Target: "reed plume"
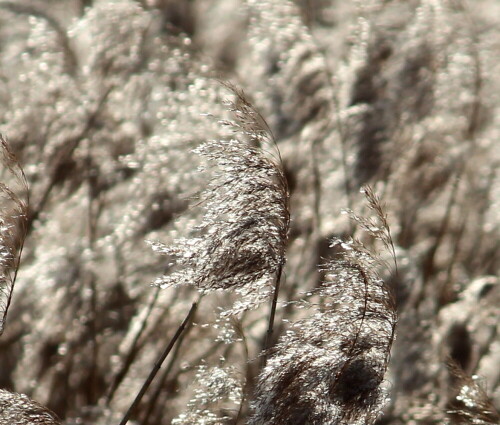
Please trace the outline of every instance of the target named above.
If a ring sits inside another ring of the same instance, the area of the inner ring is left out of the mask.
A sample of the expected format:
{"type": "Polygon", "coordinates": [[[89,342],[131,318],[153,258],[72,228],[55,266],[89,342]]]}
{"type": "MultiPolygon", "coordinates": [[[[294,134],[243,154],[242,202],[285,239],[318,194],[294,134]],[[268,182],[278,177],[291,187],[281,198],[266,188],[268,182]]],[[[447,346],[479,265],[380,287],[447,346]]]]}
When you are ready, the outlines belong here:
{"type": "Polygon", "coordinates": [[[353,240],[346,242],[336,239],[331,243],[338,255],[323,266],[326,276],[322,285],[311,293],[321,299],[322,307],[306,318],[293,323],[289,331],[280,338],[260,376],[253,405],[254,413],[248,424],[253,425],[307,424],[311,425],[370,424],[375,422],[385,403],[386,396],[381,387],[395,334],[396,316],[396,306],[389,288],[377,274],[377,261],[361,243],[353,240]]]}
{"type": "Polygon", "coordinates": [[[451,375],[455,380],[455,386],[456,392],[449,404],[449,409],[447,413],[451,424],[456,425],[492,425],[500,423],[500,416],[488,395],[481,385],[477,376],[468,377],[465,373],[457,364],[450,360],[447,365],[451,375]]]}
{"type": "Polygon", "coordinates": [[[56,415],[47,408],[32,400],[23,394],[12,393],[5,390],[0,390],[0,425],[60,425],[61,423],[56,415]]]}
{"type": "Polygon", "coordinates": [[[263,119],[253,108],[242,93],[228,85],[237,98],[234,102],[227,102],[234,117],[233,121],[220,121],[231,128],[233,138],[208,141],[194,150],[216,168],[211,181],[201,195],[201,204],[204,208],[204,220],[195,230],[197,236],[177,240],[174,246],[166,246],[160,243],[153,243],[154,250],[168,256],[171,260],[169,272],[154,282],[162,287],[193,285],[204,291],[217,289],[240,288],[261,288],[278,279],[285,262],[285,248],[290,218],[288,209],[289,195],[288,187],[279,155],[273,138],[263,119]]]}
{"type": "Polygon", "coordinates": [[[0,161],[3,165],[2,176],[0,183],[0,198],[1,202],[0,219],[0,335],[3,333],[12,297],[27,229],[28,221],[28,186],[24,172],[4,137],[0,135],[0,145],[1,153],[0,161]]]}

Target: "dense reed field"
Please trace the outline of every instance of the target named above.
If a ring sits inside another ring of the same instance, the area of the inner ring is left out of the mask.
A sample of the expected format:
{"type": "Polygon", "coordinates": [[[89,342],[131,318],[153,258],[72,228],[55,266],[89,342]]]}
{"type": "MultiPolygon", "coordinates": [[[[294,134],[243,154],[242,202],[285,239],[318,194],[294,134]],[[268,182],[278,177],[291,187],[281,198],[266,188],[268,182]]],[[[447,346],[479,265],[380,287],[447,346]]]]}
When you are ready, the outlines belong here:
{"type": "Polygon", "coordinates": [[[146,425],[365,425],[498,424],[500,403],[500,3],[496,0],[21,0],[0,2],[0,163],[0,424],[117,425],[123,423],[146,425]],[[141,400],[130,408],[158,358],[170,344],[166,358],[141,400]]]}

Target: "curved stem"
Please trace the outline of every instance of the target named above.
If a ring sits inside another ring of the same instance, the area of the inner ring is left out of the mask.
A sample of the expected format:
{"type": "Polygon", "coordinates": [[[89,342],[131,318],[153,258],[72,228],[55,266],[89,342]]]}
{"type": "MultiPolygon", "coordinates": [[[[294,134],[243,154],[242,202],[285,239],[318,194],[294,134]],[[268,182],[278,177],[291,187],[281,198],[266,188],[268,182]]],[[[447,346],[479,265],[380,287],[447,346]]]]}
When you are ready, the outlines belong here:
{"type": "Polygon", "coordinates": [[[133,402],[128,409],[119,425],[123,425],[127,424],[133,412],[142,399],[145,393],[154,379],[164,361],[181,335],[193,316],[197,308],[197,302],[193,302],[188,314],[177,330],[175,334],[165,349],[160,356],[133,402]]]}
{"type": "Polygon", "coordinates": [[[263,354],[261,364],[262,369],[265,366],[267,358],[267,352],[270,347],[273,330],[274,323],[276,310],[277,306],[277,301],[279,293],[280,284],[283,266],[281,264],[277,273],[274,292],[269,319],[268,329],[267,330],[263,350],[263,354]]]}

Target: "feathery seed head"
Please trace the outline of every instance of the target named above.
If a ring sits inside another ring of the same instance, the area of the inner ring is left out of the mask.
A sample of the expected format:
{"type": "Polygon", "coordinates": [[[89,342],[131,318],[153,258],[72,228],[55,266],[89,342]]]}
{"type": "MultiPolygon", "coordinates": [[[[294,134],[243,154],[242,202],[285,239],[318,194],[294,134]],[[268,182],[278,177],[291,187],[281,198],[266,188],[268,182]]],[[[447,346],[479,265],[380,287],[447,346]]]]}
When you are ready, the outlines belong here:
{"type": "Polygon", "coordinates": [[[34,401],[29,399],[26,395],[22,394],[13,393],[0,389],[0,424],[21,425],[58,425],[60,422],[56,415],[48,409],[34,401]]]}
{"type": "Polygon", "coordinates": [[[448,416],[452,424],[463,425],[473,424],[474,425],[491,425],[500,423],[500,416],[486,392],[482,387],[477,376],[468,377],[461,368],[450,359],[447,365],[451,375],[456,381],[456,390],[454,398],[449,403],[448,416]]]}
{"type": "Polygon", "coordinates": [[[194,151],[200,155],[217,168],[201,197],[205,212],[203,221],[197,229],[198,237],[181,239],[172,247],[157,243],[153,244],[153,249],[172,258],[172,271],[156,280],[156,284],[165,287],[190,284],[204,290],[239,288],[251,285],[257,289],[265,286],[273,280],[285,263],[285,247],[289,224],[288,199],[288,188],[280,160],[266,150],[264,143],[273,141],[270,131],[265,131],[260,117],[240,92],[235,91],[239,104],[231,103],[231,110],[235,113],[234,137],[228,140],[215,140],[206,142],[194,151]]]}
{"type": "Polygon", "coordinates": [[[0,135],[1,162],[5,169],[1,171],[2,180],[9,181],[9,186],[0,181],[0,307],[0,335],[3,333],[7,315],[10,305],[23,245],[27,230],[28,194],[28,188],[25,175],[16,158],[10,150],[6,140],[0,135]]]}
{"type": "Polygon", "coordinates": [[[365,248],[355,241],[345,242],[336,240],[332,243],[342,249],[337,257],[325,265],[326,277],[324,283],[313,292],[324,300],[323,308],[309,317],[294,323],[288,333],[281,337],[259,379],[254,404],[254,413],[249,425],[284,424],[338,425],[343,424],[370,424],[375,421],[386,401],[386,396],[381,386],[388,363],[390,350],[394,337],[396,318],[396,308],[389,290],[376,272],[373,258],[365,248]]]}

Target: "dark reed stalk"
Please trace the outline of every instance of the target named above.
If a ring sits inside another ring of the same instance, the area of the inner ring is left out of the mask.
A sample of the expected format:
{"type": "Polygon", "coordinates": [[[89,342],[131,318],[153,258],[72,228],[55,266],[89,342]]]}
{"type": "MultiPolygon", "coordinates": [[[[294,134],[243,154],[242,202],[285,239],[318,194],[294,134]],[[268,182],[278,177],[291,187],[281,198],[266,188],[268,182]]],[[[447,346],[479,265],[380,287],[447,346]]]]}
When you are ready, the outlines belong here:
{"type": "Polygon", "coordinates": [[[143,335],[152,312],[158,300],[159,294],[159,288],[157,288],[154,293],[146,308],[146,312],[139,325],[139,329],[135,335],[129,349],[123,358],[121,366],[114,376],[108,389],[105,398],[105,402],[106,406],[109,406],[118,388],[129,370],[139,351],[139,340],[143,335]]]}
{"type": "Polygon", "coordinates": [[[137,407],[162,365],[162,364],[183,332],[188,323],[191,321],[197,309],[198,303],[194,301],[187,315],[166,347],[154,365],[154,366],[133,402],[128,409],[119,425],[123,425],[127,424],[136,407],[137,407]]]}

